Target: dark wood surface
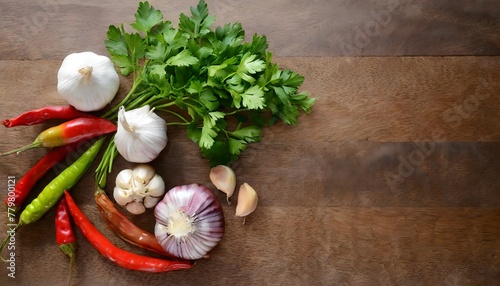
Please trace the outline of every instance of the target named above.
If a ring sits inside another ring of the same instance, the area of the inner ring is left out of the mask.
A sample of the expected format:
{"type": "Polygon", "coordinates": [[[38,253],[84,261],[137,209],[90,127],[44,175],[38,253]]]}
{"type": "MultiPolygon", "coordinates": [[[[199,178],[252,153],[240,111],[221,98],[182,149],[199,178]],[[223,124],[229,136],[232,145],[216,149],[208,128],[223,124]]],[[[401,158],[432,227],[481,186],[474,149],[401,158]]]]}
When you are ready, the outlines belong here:
{"type": "MultiPolygon", "coordinates": [[[[210,10],[217,18],[216,24],[240,21],[250,37],[255,33],[268,35],[271,50],[275,55],[283,57],[296,56],[371,56],[490,55],[497,56],[500,52],[500,2],[496,0],[466,1],[395,0],[357,1],[323,0],[301,1],[282,0],[266,1],[219,0],[208,1],[210,10]]],[[[131,23],[137,7],[137,1],[77,1],[41,0],[36,3],[26,1],[4,0],[0,2],[1,19],[0,59],[60,59],[77,49],[106,53],[103,42],[109,24],[131,23]]],[[[165,17],[177,23],[180,12],[189,13],[189,5],[196,5],[196,0],[184,1],[149,1],[164,12],[165,17]]]]}
{"type": "MultiPolygon", "coordinates": [[[[401,1],[394,7],[390,1],[208,1],[210,11],[217,16],[217,23],[241,21],[249,36],[256,33],[266,34],[278,63],[305,76],[303,88],[319,99],[310,114],[302,116],[296,128],[279,124],[265,130],[262,142],[253,144],[233,166],[239,183],[249,182],[260,195],[259,207],[242,225],[241,219],[234,217],[235,206],[224,205],[226,234],[209,259],[200,260],[190,271],[161,274],[140,273],[122,269],[100,256],[77,231],[78,253],[71,285],[443,285],[498,285],[500,278],[500,97],[500,46],[499,23],[500,5],[498,1],[401,1]],[[381,30],[369,36],[365,27],[377,27],[381,30]]],[[[62,60],[68,53],[87,50],[105,54],[104,42],[107,25],[131,22],[137,3],[113,1],[55,1],[21,2],[7,0],[0,2],[0,100],[0,118],[9,118],[27,110],[51,104],[65,104],[56,89],[56,75],[62,60]]],[[[9,279],[5,265],[0,270],[0,285],[66,285],[68,261],[55,244],[52,209],[40,221],[16,233],[16,279],[9,279]]],[[[195,182],[209,185],[209,166],[181,128],[171,127],[168,132],[170,144],[152,164],[164,178],[168,187],[195,182]]],[[[94,224],[117,245],[130,251],[151,255],[120,240],[109,231],[98,215],[93,198],[93,177],[89,172],[73,191],[76,201],[94,224]]],[[[7,193],[7,176],[20,177],[47,152],[40,149],[0,158],[2,201],[7,193]]],[[[38,133],[57,122],[52,121],[41,125],[0,130],[0,151],[6,151],[31,142],[38,133]]],[[[150,1],[176,23],[179,12],[186,12],[196,1],[150,1]]],[[[132,219],[151,231],[154,224],[152,212],[132,219]]],[[[57,174],[54,169],[36,187],[29,201],[57,174]]],[[[0,231],[6,233],[7,213],[0,207],[0,231]]],[[[111,177],[130,165],[119,157],[111,177]]],[[[130,82],[123,78],[119,96],[125,93],[130,82]]],[[[216,192],[222,202],[225,196],[216,192]]],[[[110,179],[107,192],[112,192],[110,179]]]]}

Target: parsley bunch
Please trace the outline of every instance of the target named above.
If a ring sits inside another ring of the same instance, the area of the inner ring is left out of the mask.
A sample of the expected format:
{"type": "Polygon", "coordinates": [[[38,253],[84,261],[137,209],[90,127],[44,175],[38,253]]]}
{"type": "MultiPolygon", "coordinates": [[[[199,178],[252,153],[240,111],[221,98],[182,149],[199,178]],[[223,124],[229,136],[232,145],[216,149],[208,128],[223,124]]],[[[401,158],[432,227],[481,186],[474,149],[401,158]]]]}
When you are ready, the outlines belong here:
{"type": "Polygon", "coordinates": [[[228,24],[211,29],[215,17],[208,14],[207,4],[201,0],[196,7],[191,7],[191,17],[181,13],[178,28],[173,27],[172,22],[163,19],[162,13],[147,2],[141,2],[135,15],[135,22],[131,23],[134,33],[127,32],[122,23],[120,27],[111,25],[107,33],[106,47],[115,65],[119,68],[122,75],[134,77],[130,93],[116,106],[104,116],[113,120],[120,105],[124,105],[127,110],[148,104],[158,110],[170,113],[179,118],[179,122],[170,122],[169,125],[186,125],[188,137],[198,144],[203,156],[207,158],[212,166],[234,162],[249,143],[260,141],[262,127],[281,120],[287,124],[296,125],[301,110],[309,113],[316,99],[308,97],[307,92],[297,92],[304,78],[293,71],[280,69],[277,64],[272,62],[272,54],[267,51],[268,46],[265,36],[254,35],[251,42],[244,42],[245,33],[240,23],[228,24]]]}

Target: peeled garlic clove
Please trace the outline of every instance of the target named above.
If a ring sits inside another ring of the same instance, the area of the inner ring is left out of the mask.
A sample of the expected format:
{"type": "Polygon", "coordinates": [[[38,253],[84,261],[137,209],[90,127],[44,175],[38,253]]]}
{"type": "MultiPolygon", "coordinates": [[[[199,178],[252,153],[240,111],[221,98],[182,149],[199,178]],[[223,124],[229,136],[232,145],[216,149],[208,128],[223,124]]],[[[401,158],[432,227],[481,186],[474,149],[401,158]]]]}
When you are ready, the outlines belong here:
{"type": "Polygon", "coordinates": [[[133,201],[133,197],[129,195],[129,192],[125,189],[119,187],[115,187],[113,192],[113,196],[116,202],[120,205],[125,205],[128,203],[133,201]]]}
{"type": "Polygon", "coordinates": [[[229,198],[233,195],[236,185],[236,177],[234,171],[230,167],[223,165],[219,165],[212,168],[209,176],[211,181],[217,189],[227,194],[227,201],[229,205],[230,203],[229,198]]]}
{"type": "Polygon", "coordinates": [[[133,171],[130,169],[124,169],[117,175],[116,180],[116,186],[121,188],[124,189],[129,189],[132,183],[133,175],[133,171]]]}
{"type": "Polygon", "coordinates": [[[238,197],[238,200],[236,210],[236,214],[234,215],[241,217],[245,217],[251,213],[256,209],[258,201],[258,197],[256,192],[249,184],[245,183],[244,184],[240,186],[238,197]]]}
{"type": "Polygon", "coordinates": [[[144,198],[144,204],[145,208],[150,208],[155,207],[158,202],[159,202],[161,198],[159,197],[153,197],[149,196],[144,198]]]}
{"type": "Polygon", "coordinates": [[[162,196],[165,192],[165,184],[161,176],[157,174],[151,179],[151,180],[147,186],[146,187],[146,193],[151,197],[158,197],[162,196]]]}
{"type": "Polygon", "coordinates": [[[130,213],[135,214],[140,214],[144,213],[146,209],[145,208],[143,204],[143,203],[138,202],[135,201],[131,202],[126,205],[126,208],[130,213]]]}
{"type": "Polygon", "coordinates": [[[140,183],[146,186],[155,175],[155,171],[153,167],[149,165],[145,164],[140,164],[134,168],[133,173],[133,178],[135,181],[140,183]]]}

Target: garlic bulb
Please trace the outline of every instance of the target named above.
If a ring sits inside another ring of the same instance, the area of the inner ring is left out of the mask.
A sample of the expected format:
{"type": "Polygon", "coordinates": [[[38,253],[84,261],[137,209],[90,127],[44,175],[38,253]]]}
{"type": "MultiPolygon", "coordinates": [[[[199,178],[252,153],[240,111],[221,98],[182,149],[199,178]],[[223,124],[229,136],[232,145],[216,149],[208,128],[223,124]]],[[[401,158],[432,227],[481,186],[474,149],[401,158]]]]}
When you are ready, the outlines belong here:
{"type": "Polygon", "coordinates": [[[120,80],[112,62],[108,57],[96,54],[92,52],[84,52],[80,53],[74,53],[67,56],[63,61],[57,75],[58,81],[57,89],[60,95],[67,100],[69,104],[82,111],[95,111],[104,108],[115,96],[119,88],[120,80]]]}
{"type": "Polygon", "coordinates": [[[153,167],[145,164],[141,164],[132,169],[124,169],[117,175],[115,188],[113,194],[114,198],[119,205],[125,206],[128,211],[133,214],[140,214],[145,212],[146,208],[153,208],[160,201],[161,197],[165,192],[165,185],[163,179],[157,173],[156,175],[153,167]]]}
{"type": "Polygon", "coordinates": [[[236,177],[234,171],[230,167],[223,165],[219,165],[212,168],[210,172],[209,177],[211,181],[217,189],[223,192],[227,195],[227,201],[230,206],[230,198],[233,194],[236,186],[236,177]]]}
{"type": "Polygon", "coordinates": [[[167,134],[167,126],[165,120],[160,117],[153,112],[154,109],[150,109],[149,105],[128,111],[125,111],[124,106],[120,107],[118,114],[118,125],[114,140],[118,152],[129,162],[142,163],[146,163],[155,159],[166,146],[168,141],[167,134]]]}
{"type": "Polygon", "coordinates": [[[240,217],[244,217],[243,223],[245,223],[245,217],[252,213],[256,209],[258,201],[258,197],[256,192],[249,184],[245,183],[239,187],[238,200],[236,209],[236,213],[235,215],[240,217]]]}
{"type": "Polygon", "coordinates": [[[215,195],[205,186],[197,184],[189,184],[175,187],[169,190],[155,208],[155,213],[156,223],[154,232],[157,239],[161,246],[168,252],[179,258],[191,260],[199,259],[206,256],[208,252],[214,248],[222,238],[225,231],[225,225],[224,214],[221,206],[215,195]]]}

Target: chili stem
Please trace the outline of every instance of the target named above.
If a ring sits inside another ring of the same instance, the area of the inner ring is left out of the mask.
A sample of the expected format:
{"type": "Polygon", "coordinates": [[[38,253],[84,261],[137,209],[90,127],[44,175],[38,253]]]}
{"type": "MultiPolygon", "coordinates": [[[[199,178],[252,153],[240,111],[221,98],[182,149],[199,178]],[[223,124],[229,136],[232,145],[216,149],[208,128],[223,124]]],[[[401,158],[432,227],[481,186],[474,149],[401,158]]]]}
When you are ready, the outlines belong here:
{"type": "Polygon", "coordinates": [[[17,230],[21,228],[21,227],[25,225],[22,221],[20,221],[15,228],[8,231],[7,230],[7,235],[2,241],[0,245],[0,257],[3,262],[7,263],[9,261],[5,259],[4,258],[1,254],[2,251],[5,246],[10,239],[10,237],[15,237],[17,230]]]}
{"type": "Polygon", "coordinates": [[[35,141],[35,142],[29,145],[21,147],[21,148],[16,149],[3,153],[0,154],[2,156],[9,155],[14,153],[18,154],[22,152],[30,149],[39,148],[43,146],[42,142],[38,141],[35,141]]]}
{"type": "Polygon", "coordinates": [[[72,278],[73,268],[74,270],[75,259],[76,255],[73,253],[70,257],[70,261],[69,274],[67,286],[71,285],[71,283],[70,283],[72,278]]]}

